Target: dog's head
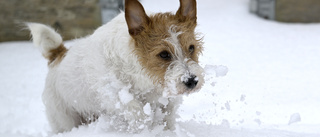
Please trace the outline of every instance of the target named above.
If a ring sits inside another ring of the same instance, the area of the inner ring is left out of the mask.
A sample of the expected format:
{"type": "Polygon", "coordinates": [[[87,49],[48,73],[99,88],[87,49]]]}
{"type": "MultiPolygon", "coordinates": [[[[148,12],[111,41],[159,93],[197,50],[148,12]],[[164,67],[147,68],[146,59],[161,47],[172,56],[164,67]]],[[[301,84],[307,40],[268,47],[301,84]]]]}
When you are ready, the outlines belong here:
{"type": "Polygon", "coordinates": [[[198,57],[202,50],[202,45],[201,38],[198,38],[195,32],[195,28],[197,24],[196,5],[196,0],[180,0],[180,7],[175,14],[169,13],[161,13],[150,15],[148,16],[145,12],[143,6],[136,0],[125,0],[125,16],[129,32],[135,43],[134,51],[138,58],[141,65],[146,71],[153,81],[153,82],[162,86],[165,91],[165,95],[169,96],[181,94],[188,94],[199,90],[204,83],[203,74],[203,70],[198,63],[198,57]]]}

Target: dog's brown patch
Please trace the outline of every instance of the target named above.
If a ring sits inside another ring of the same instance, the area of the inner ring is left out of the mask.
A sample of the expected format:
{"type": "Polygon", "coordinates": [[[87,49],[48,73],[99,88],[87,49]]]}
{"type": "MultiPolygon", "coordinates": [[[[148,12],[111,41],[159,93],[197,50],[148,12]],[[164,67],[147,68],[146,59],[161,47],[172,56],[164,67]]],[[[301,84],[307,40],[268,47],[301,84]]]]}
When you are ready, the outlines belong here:
{"type": "Polygon", "coordinates": [[[47,58],[49,62],[48,63],[49,65],[53,63],[55,64],[53,65],[59,64],[65,56],[67,51],[68,51],[66,47],[62,44],[60,46],[55,49],[50,50],[49,53],[50,53],[49,56],[45,57],[47,58]]]}
{"type": "Polygon", "coordinates": [[[163,52],[168,52],[170,56],[174,56],[176,51],[173,44],[165,40],[172,36],[169,32],[169,28],[174,27],[174,32],[180,32],[181,34],[177,37],[179,42],[180,47],[183,51],[184,57],[189,58],[198,63],[198,57],[202,50],[202,45],[201,38],[198,38],[195,32],[195,28],[197,24],[196,19],[196,9],[195,0],[181,0],[180,2],[181,4],[179,9],[176,14],[168,13],[159,13],[148,17],[144,12],[143,7],[138,4],[136,0],[132,0],[132,2],[136,1],[136,3],[131,5],[126,5],[126,14],[132,12],[138,14],[134,15],[135,14],[126,15],[127,24],[129,29],[129,32],[133,38],[135,43],[134,51],[138,58],[140,63],[146,71],[151,78],[156,82],[163,83],[166,70],[173,60],[172,58],[163,59],[160,55],[163,52]]]}

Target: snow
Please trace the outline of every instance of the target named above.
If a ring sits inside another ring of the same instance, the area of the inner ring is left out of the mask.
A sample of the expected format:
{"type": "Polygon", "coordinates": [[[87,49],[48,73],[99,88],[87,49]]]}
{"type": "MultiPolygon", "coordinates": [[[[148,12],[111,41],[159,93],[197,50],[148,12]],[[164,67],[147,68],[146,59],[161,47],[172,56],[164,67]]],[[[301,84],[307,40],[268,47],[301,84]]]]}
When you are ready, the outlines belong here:
{"type": "Polygon", "coordinates": [[[299,113],[295,113],[291,115],[288,125],[298,122],[302,121],[301,120],[301,117],[299,113]]]}
{"type": "Polygon", "coordinates": [[[166,106],[170,103],[169,102],[168,98],[162,97],[161,96],[158,100],[158,102],[165,106],[166,106]]]}
{"type": "Polygon", "coordinates": [[[119,97],[122,104],[126,104],[133,100],[133,98],[134,98],[132,94],[129,93],[129,88],[130,90],[131,86],[127,86],[127,87],[121,89],[119,93],[119,97]]]}
{"type": "Polygon", "coordinates": [[[150,103],[147,103],[143,108],[144,113],[148,115],[151,115],[151,110],[152,112],[151,108],[150,103]]]}
{"type": "MultiPolygon", "coordinates": [[[[74,128],[71,132],[54,135],[60,137],[69,136],[73,137],[90,136],[118,136],[122,137],[133,136],[195,136],[240,137],[244,136],[249,137],[320,137],[320,83],[320,43],[319,38],[320,24],[289,24],[265,20],[249,13],[249,0],[198,0],[198,31],[203,33],[205,42],[203,56],[201,56],[200,61],[206,72],[205,78],[206,82],[201,91],[184,97],[184,101],[179,110],[180,117],[174,131],[163,131],[163,127],[159,126],[151,130],[144,129],[141,133],[132,135],[109,130],[105,117],[101,117],[95,123],[74,128]]],[[[45,116],[44,107],[41,100],[41,96],[47,71],[46,61],[37,49],[33,47],[32,42],[5,42],[0,44],[0,119],[0,136],[10,137],[23,136],[50,136],[50,128],[45,116]]],[[[179,4],[178,0],[165,0],[161,1],[151,0],[146,0],[141,2],[147,10],[164,12],[176,10],[179,4]]],[[[123,104],[130,101],[130,97],[124,92],[123,104]]],[[[167,105],[167,99],[163,98],[160,102],[167,105]]],[[[144,111],[148,111],[149,107],[145,106],[144,111]]]]}
{"type": "Polygon", "coordinates": [[[220,65],[206,65],[204,68],[205,71],[207,75],[210,75],[215,74],[216,77],[220,77],[225,76],[228,72],[228,68],[226,66],[220,65]]]}

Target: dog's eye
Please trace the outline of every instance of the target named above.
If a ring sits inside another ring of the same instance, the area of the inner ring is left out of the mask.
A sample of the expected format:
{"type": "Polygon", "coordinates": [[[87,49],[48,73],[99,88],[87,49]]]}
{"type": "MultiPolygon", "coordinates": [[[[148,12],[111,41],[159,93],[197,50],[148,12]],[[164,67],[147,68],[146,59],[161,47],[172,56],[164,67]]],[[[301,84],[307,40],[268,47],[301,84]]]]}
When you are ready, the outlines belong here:
{"type": "Polygon", "coordinates": [[[159,55],[162,59],[167,60],[171,59],[171,57],[170,53],[169,53],[166,51],[162,51],[159,55]]]}
{"type": "Polygon", "coordinates": [[[195,48],[194,45],[190,45],[189,50],[190,54],[191,53],[193,52],[195,48]]]}

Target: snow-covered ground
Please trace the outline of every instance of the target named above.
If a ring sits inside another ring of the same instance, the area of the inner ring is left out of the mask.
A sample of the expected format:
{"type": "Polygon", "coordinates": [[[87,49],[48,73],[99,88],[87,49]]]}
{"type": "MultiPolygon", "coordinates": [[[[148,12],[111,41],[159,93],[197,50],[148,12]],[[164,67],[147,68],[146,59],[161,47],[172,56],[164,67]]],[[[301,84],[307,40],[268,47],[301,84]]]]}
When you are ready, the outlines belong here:
{"type": "MultiPolygon", "coordinates": [[[[207,73],[205,87],[199,92],[185,97],[184,102],[179,111],[181,117],[177,126],[177,130],[172,132],[162,131],[160,127],[150,131],[146,130],[133,136],[191,136],[244,137],[320,137],[320,40],[320,24],[289,24],[265,20],[249,13],[248,8],[249,0],[198,0],[198,31],[204,34],[205,50],[200,60],[207,73]]],[[[32,42],[7,42],[0,45],[0,136],[6,137],[29,136],[48,136],[50,129],[44,113],[44,107],[41,100],[41,96],[47,71],[46,61],[37,49],[33,47],[32,42]]],[[[67,133],[60,134],[54,136],[119,136],[128,137],[133,135],[122,133],[110,132],[104,130],[106,126],[103,122],[103,118],[88,126],[82,126],[67,133]]],[[[179,4],[179,0],[142,0],[145,9],[152,11],[175,11],[179,4]]]]}

